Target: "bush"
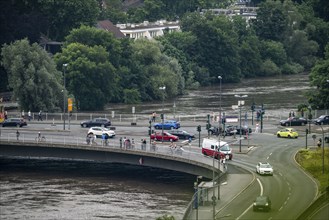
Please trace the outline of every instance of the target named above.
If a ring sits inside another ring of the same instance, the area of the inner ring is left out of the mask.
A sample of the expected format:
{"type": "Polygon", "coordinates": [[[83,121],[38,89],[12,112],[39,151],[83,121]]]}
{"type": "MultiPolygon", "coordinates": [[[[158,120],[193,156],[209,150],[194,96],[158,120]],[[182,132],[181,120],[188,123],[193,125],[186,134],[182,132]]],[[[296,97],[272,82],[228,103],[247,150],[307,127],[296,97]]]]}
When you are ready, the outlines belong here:
{"type": "Polygon", "coordinates": [[[271,76],[281,74],[281,71],[279,67],[272,61],[268,59],[266,60],[262,63],[260,70],[261,71],[261,75],[266,76],[271,76]]]}
{"type": "Polygon", "coordinates": [[[292,64],[287,63],[285,64],[281,67],[281,69],[282,73],[287,75],[290,74],[295,74],[300,73],[304,71],[304,67],[297,63],[290,63],[292,64]]]}

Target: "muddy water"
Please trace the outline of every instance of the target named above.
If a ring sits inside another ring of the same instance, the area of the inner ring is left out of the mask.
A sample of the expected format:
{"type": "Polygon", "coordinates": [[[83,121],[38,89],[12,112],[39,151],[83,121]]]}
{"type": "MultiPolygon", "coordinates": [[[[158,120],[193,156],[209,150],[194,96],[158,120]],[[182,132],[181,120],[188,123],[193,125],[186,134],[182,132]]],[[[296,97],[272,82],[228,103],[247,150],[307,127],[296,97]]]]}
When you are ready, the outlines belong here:
{"type": "MultiPolygon", "coordinates": [[[[179,97],[173,100],[165,100],[163,104],[164,110],[165,113],[176,114],[200,114],[218,111],[220,104],[220,99],[223,111],[232,111],[232,105],[237,105],[239,99],[233,96],[236,95],[248,95],[248,97],[243,99],[249,108],[254,101],[257,107],[264,103],[265,110],[274,111],[288,111],[291,109],[296,109],[298,104],[308,102],[304,96],[305,92],[310,89],[308,75],[304,74],[305,75],[299,75],[281,76],[266,78],[252,79],[244,80],[240,83],[236,84],[227,84],[223,81],[220,89],[220,85],[219,85],[202,88],[196,91],[191,91],[187,94],[179,97]]],[[[162,112],[162,99],[157,102],[147,103],[136,105],[123,105],[113,104],[109,105],[107,111],[114,111],[122,113],[132,113],[132,107],[135,106],[136,113],[150,113],[153,111],[162,112]]]]}

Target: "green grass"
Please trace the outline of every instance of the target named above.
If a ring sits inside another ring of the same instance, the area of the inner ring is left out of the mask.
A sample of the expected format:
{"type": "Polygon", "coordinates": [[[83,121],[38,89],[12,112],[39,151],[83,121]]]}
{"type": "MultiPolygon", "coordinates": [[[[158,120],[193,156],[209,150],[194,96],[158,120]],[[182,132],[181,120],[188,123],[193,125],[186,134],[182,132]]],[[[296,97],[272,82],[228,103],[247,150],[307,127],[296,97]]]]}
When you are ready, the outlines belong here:
{"type": "Polygon", "coordinates": [[[319,149],[310,149],[306,150],[306,149],[301,150],[297,153],[296,158],[297,162],[309,173],[316,179],[317,179],[320,185],[319,188],[320,191],[323,192],[329,187],[329,149],[325,147],[324,160],[324,173],[323,170],[323,153],[322,148],[317,148],[319,149]]]}

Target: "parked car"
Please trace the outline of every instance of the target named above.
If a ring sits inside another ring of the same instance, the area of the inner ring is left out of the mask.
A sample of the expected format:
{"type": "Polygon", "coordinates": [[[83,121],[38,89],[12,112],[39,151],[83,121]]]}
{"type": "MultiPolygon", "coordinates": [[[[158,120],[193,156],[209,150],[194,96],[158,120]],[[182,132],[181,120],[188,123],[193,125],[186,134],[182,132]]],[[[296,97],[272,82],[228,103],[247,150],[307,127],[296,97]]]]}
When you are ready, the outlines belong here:
{"type": "Polygon", "coordinates": [[[231,132],[230,135],[233,135],[236,130],[236,134],[239,135],[240,135],[240,131],[241,133],[241,135],[246,135],[247,133],[250,134],[252,133],[252,129],[250,127],[244,126],[243,125],[240,129],[240,126],[235,126],[232,128],[230,129],[235,129],[229,132],[231,132]]]}
{"type": "MultiPolygon", "coordinates": [[[[233,132],[236,128],[236,126],[234,125],[225,125],[225,130],[223,131],[223,135],[226,136],[230,136],[234,134],[233,132]]],[[[211,135],[217,135],[219,134],[219,130],[218,127],[214,126],[211,127],[207,130],[209,131],[211,135]]]]}
{"type": "Polygon", "coordinates": [[[94,119],[86,121],[84,121],[80,123],[81,127],[92,127],[97,126],[101,127],[102,126],[106,127],[111,126],[111,121],[109,119],[105,118],[94,118],[94,119]]]}
{"type": "Polygon", "coordinates": [[[314,123],[317,125],[329,125],[329,115],[322,115],[316,119],[314,119],[314,123]]]}
{"type": "Polygon", "coordinates": [[[258,196],[255,200],[253,204],[253,211],[263,210],[266,211],[270,211],[271,209],[271,201],[268,196],[264,195],[262,196],[258,196]]]}
{"type": "Polygon", "coordinates": [[[112,138],[116,135],[114,131],[103,127],[91,127],[88,131],[88,133],[86,134],[96,135],[97,138],[101,138],[103,133],[104,134],[106,135],[110,138],[112,138]]]}
{"type": "Polygon", "coordinates": [[[155,129],[163,129],[161,128],[168,130],[172,129],[176,129],[180,128],[180,122],[173,120],[165,120],[163,124],[161,123],[155,123],[154,126],[155,129]]]}
{"type": "Polygon", "coordinates": [[[195,137],[195,135],[193,134],[188,133],[187,131],[181,130],[171,130],[170,133],[171,134],[179,137],[179,139],[183,139],[187,140],[191,138],[192,139],[196,138],[195,137]]]}
{"type": "Polygon", "coordinates": [[[285,120],[281,120],[280,123],[283,126],[302,126],[307,124],[307,120],[304,118],[290,117],[292,118],[289,118],[285,120]]]}
{"type": "Polygon", "coordinates": [[[282,129],[276,133],[276,134],[278,138],[282,137],[289,138],[298,138],[298,133],[295,129],[291,128],[285,128],[283,129],[282,129]]]}
{"type": "Polygon", "coordinates": [[[273,175],[273,169],[271,165],[267,162],[258,162],[256,166],[256,172],[260,174],[261,175],[273,175]]]}
{"type": "Polygon", "coordinates": [[[6,119],[6,120],[2,122],[2,127],[10,127],[8,126],[15,127],[20,127],[27,126],[27,124],[25,120],[21,118],[10,118],[6,119]]]}
{"type": "Polygon", "coordinates": [[[169,141],[178,141],[179,139],[179,137],[171,134],[167,132],[164,132],[162,137],[162,132],[156,132],[152,134],[151,135],[151,139],[157,141],[157,140],[162,141],[160,140],[169,141]]]}

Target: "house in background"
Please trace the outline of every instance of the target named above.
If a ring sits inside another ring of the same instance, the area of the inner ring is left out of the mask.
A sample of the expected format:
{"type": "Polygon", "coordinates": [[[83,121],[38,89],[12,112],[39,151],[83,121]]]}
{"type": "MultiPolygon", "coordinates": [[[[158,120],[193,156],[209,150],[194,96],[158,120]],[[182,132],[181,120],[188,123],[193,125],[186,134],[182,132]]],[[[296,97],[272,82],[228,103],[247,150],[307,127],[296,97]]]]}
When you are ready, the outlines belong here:
{"type": "Polygon", "coordinates": [[[154,37],[161,36],[166,32],[171,33],[171,32],[180,31],[179,21],[172,22],[168,22],[164,20],[153,22],[144,21],[143,23],[137,24],[129,24],[131,23],[113,25],[113,23],[108,20],[103,20],[105,21],[100,21],[96,24],[98,28],[112,32],[117,38],[128,37],[126,38],[137,39],[142,38],[153,39],[154,37]]]}

